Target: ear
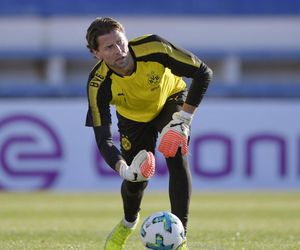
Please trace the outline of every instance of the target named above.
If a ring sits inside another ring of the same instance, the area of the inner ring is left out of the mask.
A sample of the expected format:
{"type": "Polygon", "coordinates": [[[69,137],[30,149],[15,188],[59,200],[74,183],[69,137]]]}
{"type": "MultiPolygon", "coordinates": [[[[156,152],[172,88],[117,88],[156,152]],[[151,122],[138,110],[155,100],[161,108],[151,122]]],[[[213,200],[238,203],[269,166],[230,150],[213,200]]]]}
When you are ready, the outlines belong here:
{"type": "Polygon", "coordinates": [[[95,57],[99,60],[102,60],[102,57],[100,52],[98,51],[100,50],[93,50],[93,53],[95,57]]]}

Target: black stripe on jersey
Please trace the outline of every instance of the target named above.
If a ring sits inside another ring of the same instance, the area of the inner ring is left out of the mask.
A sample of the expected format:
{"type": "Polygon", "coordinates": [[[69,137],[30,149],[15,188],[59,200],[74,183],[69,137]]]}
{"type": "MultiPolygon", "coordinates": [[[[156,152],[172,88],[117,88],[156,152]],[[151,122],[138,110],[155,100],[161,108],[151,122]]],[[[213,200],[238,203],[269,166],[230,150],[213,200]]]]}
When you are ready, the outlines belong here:
{"type": "Polygon", "coordinates": [[[146,36],[146,37],[139,40],[134,41],[136,40],[134,40],[129,42],[130,43],[128,44],[133,46],[142,44],[155,41],[163,41],[163,39],[156,35],[148,35],[150,36],[146,36]]]}
{"type": "Polygon", "coordinates": [[[169,57],[169,62],[170,68],[172,73],[178,76],[182,76],[190,78],[192,78],[196,77],[197,73],[198,73],[199,69],[198,67],[187,64],[179,61],[171,57],[169,57]]]}
{"type": "Polygon", "coordinates": [[[154,54],[149,54],[144,56],[138,57],[136,57],[137,62],[138,61],[142,61],[146,62],[148,61],[152,61],[160,63],[164,66],[166,67],[167,63],[167,54],[163,53],[152,53],[154,54]]]}
{"type": "Polygon", "coordinates": [[[150,37],[146,37],[149,39],[143,39],[143,41],[148,40],[147,42],[158,41],[163,43],[169,46],[173,49],[181,52],[184,54],[192,56],[192,54],[188,51],[181,48],[179,48],[175,46],[171,43],[163,38],[157,35],[151,35],[150,37]]]}
{"type": "Polygon", "coordinates": [[[176,75],[179,76],[189,77],[191,78],[195,77],[195,73],[199,72],[199,68],[185,63],[183,63],[173,58],[168,56],[167,54],[161,53],[155,53],[136,58],[137,61],[154,61],[160,63],[164,66],[170,68],[171,72],[176,75]]]}

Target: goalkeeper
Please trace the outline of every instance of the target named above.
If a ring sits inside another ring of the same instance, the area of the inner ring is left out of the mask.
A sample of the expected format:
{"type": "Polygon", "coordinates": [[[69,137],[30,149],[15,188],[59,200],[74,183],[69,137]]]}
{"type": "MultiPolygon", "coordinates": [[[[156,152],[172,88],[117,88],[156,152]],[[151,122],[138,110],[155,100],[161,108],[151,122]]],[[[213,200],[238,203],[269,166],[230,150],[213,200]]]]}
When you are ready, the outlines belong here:
{"type": "MultiPolygon", "coordinates": [[[[139,219],[139,212],[143,194],[149,179],[153,176],[155,169],[154,151],[158,140],[158,149],[166,158],[169,174],[169,193],[171,208],[171,212],[178,216],[186,229],[187,225],[191,190],[191,178],[187,158],[190,127],[194,113],[205,93],[212,76],[212,71],[200,60],[194,55],[189,52],[179,48],[157,35],[145,35],[129,41],[126,37],[124,28],[121,23],[111,18],[98,18],[91,23],[87,31],[86,37],[89,49],[98,61],[90,73],[87,88],[89,108],[87,113],[86,126],[93,127],[97,144],[100,152],[107,163],[113,169],[124,179],[121,186],[121,192],[123,203],[124,217],[108,236],[105,245],[104,250],[115,250],[124,249],[125,242],[134,229],[139,219]],[[118,127],[120,135],[120,152],[115,146],[112,139],[110,105],[115,105],[118,121],[118,127]],[[182,77],[193,78],[190,87],[186,92],[186,84],[182,77]]],[[[177,249],[188,249],[186,242],[177,249]]]]}

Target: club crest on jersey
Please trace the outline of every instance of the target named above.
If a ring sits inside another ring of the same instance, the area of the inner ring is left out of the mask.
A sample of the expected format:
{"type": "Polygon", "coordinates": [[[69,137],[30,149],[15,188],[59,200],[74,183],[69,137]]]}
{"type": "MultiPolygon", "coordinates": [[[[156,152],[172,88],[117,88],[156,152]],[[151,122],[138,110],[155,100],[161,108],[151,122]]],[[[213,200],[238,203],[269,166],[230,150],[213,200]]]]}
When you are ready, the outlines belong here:
{"type": "Polygon", "coordinates": [[[128,138],[127,136],[122,135],[121,142],[121,144],[124,149],[124,150],[129,151],[131,148],[131,143],[128,138]]]}
{"type": "Polygon", "coordinates": [[[160,76],[156,74],[154,74],[156,73],[152,71],[148,74],[147,75],[148,79],[148,83],[153,87],[157,85],[158,85],[158,84],[160,80],[160,76]]]}

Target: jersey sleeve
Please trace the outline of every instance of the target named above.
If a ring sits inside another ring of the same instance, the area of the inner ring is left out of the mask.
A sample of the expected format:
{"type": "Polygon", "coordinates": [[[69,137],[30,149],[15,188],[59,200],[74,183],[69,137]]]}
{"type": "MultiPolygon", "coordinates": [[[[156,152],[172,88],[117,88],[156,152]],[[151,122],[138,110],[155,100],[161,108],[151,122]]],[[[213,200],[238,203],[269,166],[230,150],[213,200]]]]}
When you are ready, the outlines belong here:
{"type": "Polygon", "coordinates": [[[196,107],[199,105],[205,93],[212,78],[212,70],[203,62],[196,56],[192,53],[188,51],[178,47],[172,44],[166,40],[158,36],[156,36],[158,40],[160,40],[164,47],[167,55],[165,66],[171,69],[172,73],[178,76],[192,78],[192,82],[190,86],[186,100],[186,103],[196,107]]]}
{"type": "Polygon", "coordinates": [[[93,127],[98,127],[103,125],[107,125],[111,124],[111,120],[110,103],[112,97],[111,88],[111,79],[98,74],[97,71],[91,73],[88,80],[87,89],[88,105],[88,109],[86,119],[86,126],[93,127]]]}
{"type": "Polygon", "coordinates": [[[105,161],[111,168],[115,170],[116,163],[120,160],[123,159],[120,152],[114,144],[113,141],[112,137],[111,126],[109,125],[105,125],[98,127],[94,127],[94,132],[96,140],[97,145],[100,152],[105,161]]]}
{"type": "Polygon", "coordinates": [[[88,79],[87,90],[88,102],[89,106],[86,118],[86,126],[93,127],[96,141],[99,150],[106,163],[113,169],[115,169],[116,162],[122,159],[120,151],[116,147],[113,142],[111,128],[111,121],[110,102],[112,97],[111,90],[111,81],[109,77],[106,77],[96,71],[92,72],[88,79]]]}

